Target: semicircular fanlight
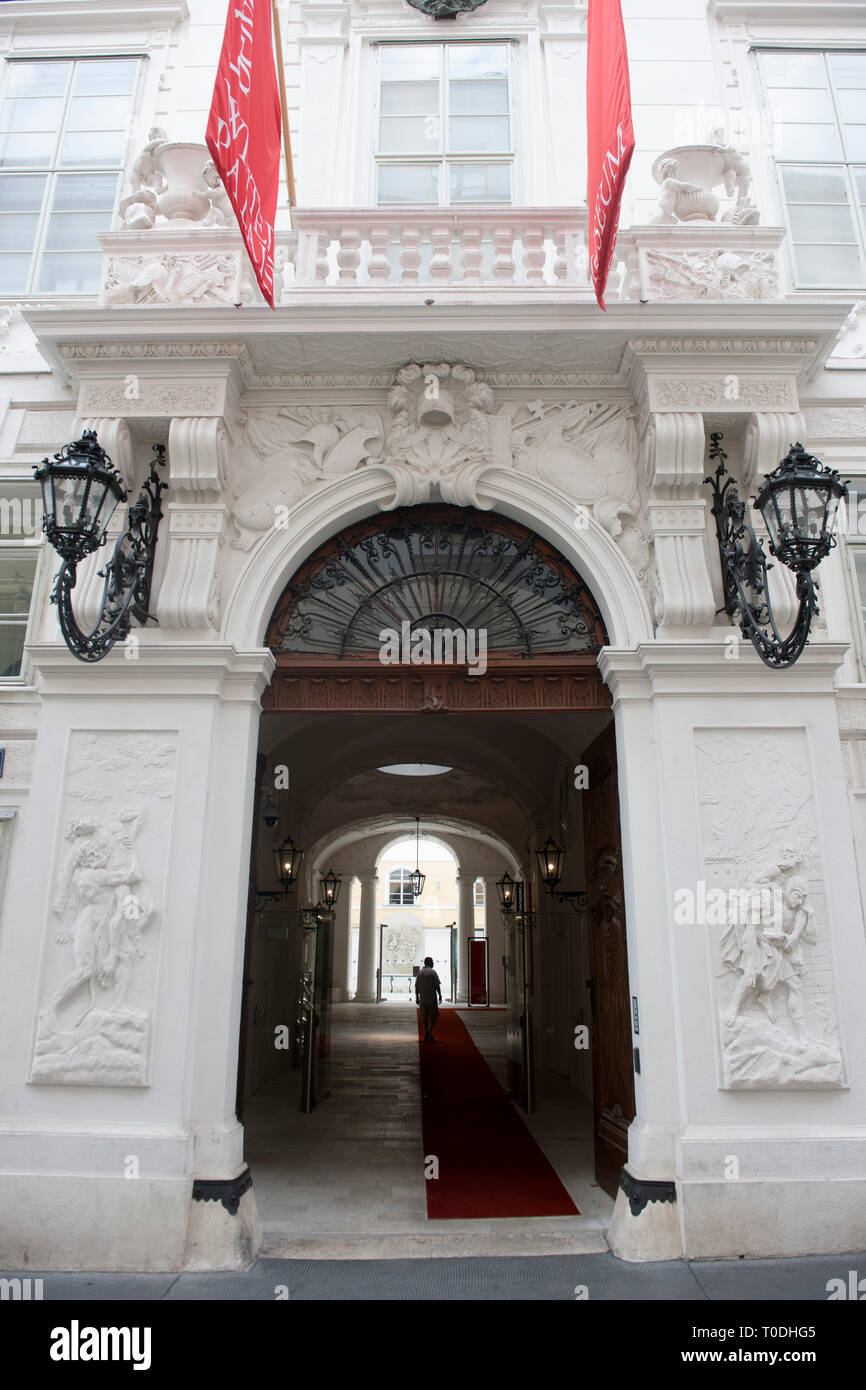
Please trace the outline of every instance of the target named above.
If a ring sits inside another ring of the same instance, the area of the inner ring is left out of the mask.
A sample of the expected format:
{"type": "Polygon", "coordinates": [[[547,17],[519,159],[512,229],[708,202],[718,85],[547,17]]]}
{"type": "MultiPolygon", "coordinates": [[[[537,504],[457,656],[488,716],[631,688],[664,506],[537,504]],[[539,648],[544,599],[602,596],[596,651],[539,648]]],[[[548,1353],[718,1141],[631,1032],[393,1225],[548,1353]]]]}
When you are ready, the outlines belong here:
{"type": "Polygon", "coordinates": [[[384,629],[448,628],[486,630],[488,654],[522,657],[572,653],[595,654],[606,641],[603,623],[589,591],[568,564],[550,545],[505,517],[441,505],[399,510],[349,528],[331,539],[302,566],[282,594],[269,625],[267,644],[276,652],[338,657],[376,656],[384,629]]]}

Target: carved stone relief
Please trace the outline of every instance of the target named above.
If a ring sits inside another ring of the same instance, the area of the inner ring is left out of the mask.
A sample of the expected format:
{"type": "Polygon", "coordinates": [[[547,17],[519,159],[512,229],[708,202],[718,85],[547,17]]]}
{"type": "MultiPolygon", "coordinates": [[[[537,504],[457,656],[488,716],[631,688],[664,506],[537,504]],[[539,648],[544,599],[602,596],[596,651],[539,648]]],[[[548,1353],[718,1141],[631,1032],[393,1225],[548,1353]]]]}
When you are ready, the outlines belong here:
{"type": "MultiPolygon", "coordinates": [[[[750,301],[774,299],[779,297],[778,272],[774,253],[767,251],[744,252],[724,249],[708,251],[684,250],[669,253],[648,249],[646,253],[647,287],[649,297],[655,299],[715,300],[750,301]]],[[[625,288],[626,298],[630,292],[628,283],[625,288]]]]}
{"type": "Polygon", "coordinates": [[[348,473],[380,455],[385,432],[380,413],[369,408],[304,407],[300,406],[271,410],[247,410],[238,417],[242,430],[240,455],[236,457],[232,494],[234,533],[231,545],[246,551],[278,522],[277,508],[290,509],[311,487],[348,473]]]}
{"type": "Polygon", "coordinates": [[[71,737],[62,808],[57,873],[52,886],[37,1035],[30,1080],[37,1083],[118,1086],[147,1086],[151,1023],[158,951],[156,941],[163,891],[175,773],[176,737],[173,733],[92,733],[77,731],[71,737]]]}
{"type": "Polygon", "coordinates": [[[165,253],[157,255],[114,256],[107,258],[100,302],[110,305],[178,305],[229,304],[238,302],[241,267],[240,255],[230,253],[204,253],[170,254],[165,253]]]}
{"type": "Polygon", "coordinates": [[[707,926],[711,942],[723,1089],[763,1089],[837,1087],[844,1083],[827,915],[826,886],[804,729],[770,731],[741,729],[734,731],[696,731],[699,809],[706,889],[722,889],[729,905],[721,923],[707,926]]]}
{"type": "Polygon", "coordinates": [[[395,482],[395,494],[389,505],[393,508],[425,502],[437,493],[444,501],[466,506],[485,506],[484,501],[476,495],[476,482],[482,471],[496,462],[492,390],[471,368],[461,364],[409,364],[397,372],[397,381],[387,397],[391,416],[380,464],[388,470],[395,482]]]}

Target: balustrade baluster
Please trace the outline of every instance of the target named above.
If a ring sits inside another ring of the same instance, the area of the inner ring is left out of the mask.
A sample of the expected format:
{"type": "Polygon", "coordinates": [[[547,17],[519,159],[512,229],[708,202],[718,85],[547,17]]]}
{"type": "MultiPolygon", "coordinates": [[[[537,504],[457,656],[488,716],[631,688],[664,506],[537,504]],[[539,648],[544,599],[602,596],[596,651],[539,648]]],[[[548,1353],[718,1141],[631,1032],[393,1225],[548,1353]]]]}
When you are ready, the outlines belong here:
{"type": "Polygon", "coordinates": [[[481,277],[483,230],[480,226],[465,226],[461,228],[460,239],[462,250],[462,279],[464,285],[481,285],[481,277]]]}
{"type": "Polygon", "coordinates": [[[402,270],[401,281],[411,283],[419,283],[419,270],[422,258],[421,253],[422,231],[421,227],[409,225],[400,228],[400,241],[401,249],[399,259],[402,270]]]}
{"type": "Polygon", "coordinates": [[[545,283],[544,276],[545,251],[543,226],[533,225],[522,228],[523,264],[525,273],[526,283],[532,285],[541,285],[545,283]]]}
{"type": "Polygon", "coordinates": [[[337,261],[339,268],[338,284],[357,284],[357,272],[360,262],[361,233],[356,227],[340,227],[338,236],[339,248],[337,254],[337,261]]]}
{"type": "Polygon", "coordinates": [[[367,271],[370,282],[377,285],[387,284],[391,277],[391,267],[388,252],[392,235],[392,230],[389,226],[377,224],[369,230],[370,256],[367,271]]]}
{"type": "Polygon", "coordinates": [[[453,238],[453,229],[451,225],[434,224],[431,229],[430,238],[432,246],[432,254],[430,264],[430,275],[434,283],[446,283],[451,280],[453,271],[451,256],[451,249],[453,238]]]}
{"type": "Polygon", "coordinates": [[[492,228],[492,239],[494,250],[493,278],[502,283],[514,284],[515,266],[513,255],[513,246],[514,234],[512,225],[500,225],[492,228]]]}

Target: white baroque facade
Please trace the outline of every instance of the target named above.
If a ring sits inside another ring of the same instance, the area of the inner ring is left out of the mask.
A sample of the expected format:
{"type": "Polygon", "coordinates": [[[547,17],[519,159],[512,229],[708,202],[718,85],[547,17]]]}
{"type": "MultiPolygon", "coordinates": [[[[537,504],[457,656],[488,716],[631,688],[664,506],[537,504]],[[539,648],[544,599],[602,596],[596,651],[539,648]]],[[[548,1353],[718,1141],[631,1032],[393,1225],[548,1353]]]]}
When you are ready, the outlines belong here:
{"type": "MultiPolygon", "coordinates": [[[[866,674],[857,507],[820,574],[821,614],[804,655],[791,671],[767,670],[726,618],[706,479],[708,434],[719,430],[744,496],[797,439],[854,484],[866,474],[866,245],[848,96],[866,88],[866,4],[624,0],[637,140],[604,315],[587,280],[584,129],[585,4],[495,0],[446,26],[396,0],[282,0],[283,41],[299,207],[279,210],[277,311],[264,307],[202,142],[226,5],[203,0],[7,0],[0,14],[6,110],[35,63],[54,65],[59,104],[43,125],[72,143],[28,147],[0,167],[40,181],[0,262],[0,463],[9,499],[44,455],[91,427],[135,494],[157,441],[167,445],[169,493],[158,546],[152,623],[98,666],[79,665],[64,647],[49,599],[54,552],[14,529],[3,536],[4,675],[0,681],[0,1067],[0,1266],[48,1269],[231,1267],[252,1258],[262,1237],[235,1104],[257,754],[272,754],[261,709],[276,663],[265,636],[283,589],[318,547],[358,521],[439,504],[503,517],[548,543],[589,588],[607,633],[598,663],[615,718],[629,996],[640,1004],[627,1170],[644,1197],[618,1193],[608,1240],[624,1259],[793,1254],[861,1248],[866,1240],[866,1082],[862,1001],[866,984],[866,674]],[[475,159],[380,133],[395,41],[435,63],[448,92],[454,45],[501,46],[508,140],[485,128],[475,159]],[[749,989],[744,947],[720,925],[679,925],[673,901],[683,886],[741,884],[759,867],[809,905],[807,929],[749,989]],[[807,197],[821,142],[791,120],[791,89],[825,76],[837,191],[807,197]],[[88,155],[85,101],[108,90],[120,152],[88,155]],[[63,180],[97,167],[117,185],[100,215],[63,180]],[[208,1182],[233,1189],[233,1200],[207,1200],[208,1182]],[[88,89],[89,61],[115,66],[88,89]],[[784,54],[797,58],[790,87],[779,74],[784,54]],[[430,381],[443,410],[424,413],[430,381]]],[[[467,882],[530,870],[557,809],[554,789],[533,802],[530,753],[499,751],[500,773],[517,800],[506,807],[470,781],[438,815],[467,882]]],[[[371,811],[363,756],[324,763],[333,801],[299,800],[311,874],[340,865],[368,888],[388,829],[371,811]]],[[[82,621],[98,604],[97,562],[89,562],[75,595],[82,621]]],[[[555,992],[538,1005],[551,1035],[571,1028],[555,992]]],[[[443,686],[426,687],[427,721],[449,702],[443,686]]],[[[791,588],[775,569],[780,616],[792,615],[791,588]]],[[[359,969],[369,990],[374,960],[362,942],[359,969]]],[[[413,759],[395,725],[393,762],[413,759]]],[[[413,829],[408,803],[394,811],[402,831],[413,829]]]]}

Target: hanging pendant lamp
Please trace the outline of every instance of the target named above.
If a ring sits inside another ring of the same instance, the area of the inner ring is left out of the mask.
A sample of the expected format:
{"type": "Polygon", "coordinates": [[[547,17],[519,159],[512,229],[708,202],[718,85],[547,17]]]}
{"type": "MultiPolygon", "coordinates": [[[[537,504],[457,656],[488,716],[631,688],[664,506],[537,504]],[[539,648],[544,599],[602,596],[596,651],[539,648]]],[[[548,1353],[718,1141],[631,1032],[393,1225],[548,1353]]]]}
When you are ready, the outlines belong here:
{"type": "Polygon", "coordinates": [[[419,846],[420,832],[420,821],[416,815],[416,869],[410,876],[413,894],[416,899],[423,893],[426,877],[420,870],[419,846]]]}

